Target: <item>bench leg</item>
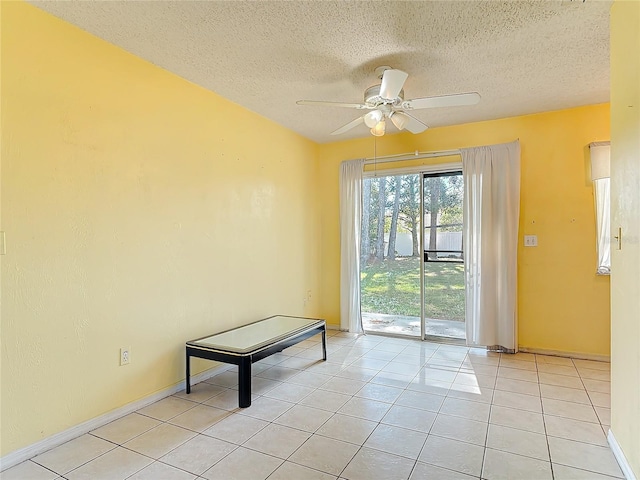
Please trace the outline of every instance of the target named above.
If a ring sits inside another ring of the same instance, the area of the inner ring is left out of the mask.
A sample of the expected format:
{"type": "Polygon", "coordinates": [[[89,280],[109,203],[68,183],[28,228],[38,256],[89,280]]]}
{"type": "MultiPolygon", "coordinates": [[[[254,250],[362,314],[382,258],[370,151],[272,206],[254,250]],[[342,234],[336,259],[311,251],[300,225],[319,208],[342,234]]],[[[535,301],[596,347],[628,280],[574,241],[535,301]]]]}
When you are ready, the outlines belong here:
{"type": "Polygon", "coordinates": [[[326,347],[326,326],[322,331],[322,345],[323,355],[323,359],[325,362],[327,358],[326,347]]]}
{"type": "Polygon", "coordinates": [[[188,352],[186,354],[186,394],[190,394],[191,390],[190,381],[190,356],[188,352]]]}
{"type": "Polygon", "coordinates": [[[251,357],[247,356],[240,360],[238,373],[239,387],[239,408],[245,408],[251,406],[251,357]]]}

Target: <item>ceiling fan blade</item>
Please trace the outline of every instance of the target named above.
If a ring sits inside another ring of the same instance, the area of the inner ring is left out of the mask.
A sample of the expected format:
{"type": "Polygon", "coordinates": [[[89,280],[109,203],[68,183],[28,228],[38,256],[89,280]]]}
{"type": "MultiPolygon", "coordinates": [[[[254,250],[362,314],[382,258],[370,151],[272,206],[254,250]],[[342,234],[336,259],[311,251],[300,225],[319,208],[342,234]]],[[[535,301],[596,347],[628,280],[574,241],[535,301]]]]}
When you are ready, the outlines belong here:
{"type": "Polygon", "coordinates": [[[477,104],[480,100],[480,95],[476,92],[470,92],[472,93],[455,94],[420,98],[408,100],[402,103],[402,108],[413,109],[418,109],[442,107],[473,105],[477,104]]]}
{"type": "Polygon", "coordinates": [[[344,133],[353,128],[364,122],[364,115],[352,121],[340,128],[330,133],[332,134],[329,135],[338,135],[344,133]]]}
{"type": "Polygon", "coordinates": [[[330,133],[330,135],[340,135],[340,134],[348,131],[356,127],[362,123],[364,123],[364,115],[360,117],[359,117],[336,130],[330,133]]]}
{"type": "Polygon", "coordinates": [[[383,99],[392,100],[397,98],[408,76],[407,72],[395,69],[384,70],[380,90],[380,95],[383,99]]]}
{"type": "Polygon", "coordinates": [[[371,108],[364,104],[354,103],[333,102],[325,101],[300,100],[296,102],[298,105],[319,106],[341,107],[345,108],[349,108],[364,109],[371,108]]]}
{"type": "Polygon", "coordinates": [[[423,132],[430,127],[428,126],[416,118],[412,116],[405,112],[401,112],[397,112],[394,116],[400,113],[402,113],[403,117],[406,117],[406,121],[404,124],[404,128],[414,134],[418,134],[423,132]]]}

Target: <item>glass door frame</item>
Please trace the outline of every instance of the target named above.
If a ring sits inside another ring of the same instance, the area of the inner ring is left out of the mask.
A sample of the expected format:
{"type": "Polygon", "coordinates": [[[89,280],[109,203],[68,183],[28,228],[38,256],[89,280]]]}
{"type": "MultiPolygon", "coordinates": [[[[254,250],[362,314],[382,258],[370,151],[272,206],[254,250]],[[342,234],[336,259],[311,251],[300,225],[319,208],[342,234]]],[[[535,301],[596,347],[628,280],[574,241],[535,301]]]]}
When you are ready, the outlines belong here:
{"type": "MultiPolygon", "coordinates": [[[[420,337],[405,334],[395,333],[388,333],[368,332],[371,334],[375,334],[405,338],[410,338],[445,343],[460,344],[464,345],[465,341],[450,337],[428,336],[426,334],[425,288],[424,243],[424,176],[431,174],[450,174],[462,171],[462,161],[427,165],[421,165],[413,167],[395,168],[389,167],[378,169],[363,172],[363,179],[367,178],[369,179],[376,178],[380,176],[392,176],[410,174],[418,174],[420,177],[420,213],[419,226],[421,233],[418,237],[418,246],[420,253],[420,295],[421,299],[420,314],[420,337]]],[[[451,154],[450,156],[456,156],[460,154],[451,154]]]]}

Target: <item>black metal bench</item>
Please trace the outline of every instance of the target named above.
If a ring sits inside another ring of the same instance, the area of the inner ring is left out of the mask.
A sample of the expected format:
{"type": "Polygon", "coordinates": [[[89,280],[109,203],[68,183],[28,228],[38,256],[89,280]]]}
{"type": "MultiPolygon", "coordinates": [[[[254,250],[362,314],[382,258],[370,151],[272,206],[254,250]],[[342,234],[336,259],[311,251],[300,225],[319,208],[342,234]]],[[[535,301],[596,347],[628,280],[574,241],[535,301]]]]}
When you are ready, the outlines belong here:
{"type": "Polygon", "coordinates": [[[326,325],[324,320],[309,318],[278,315],[260,320],[240,327],[186,342],[186,394],[191,392],[190,377],[190,357],[196,357],[238,365],[239,395],[239,406],[243,408],[251,406],[251,364],[320,333],[322,334],[322,346],[323,360],[326,360],[326,325]]]}

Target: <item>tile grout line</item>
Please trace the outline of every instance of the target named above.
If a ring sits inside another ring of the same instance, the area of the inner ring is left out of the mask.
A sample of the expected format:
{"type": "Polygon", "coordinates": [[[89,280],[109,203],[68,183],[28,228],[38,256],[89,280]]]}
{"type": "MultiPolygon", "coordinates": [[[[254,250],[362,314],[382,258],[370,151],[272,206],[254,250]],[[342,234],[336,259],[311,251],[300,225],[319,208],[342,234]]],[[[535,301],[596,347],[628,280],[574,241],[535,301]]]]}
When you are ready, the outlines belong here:
{"type": "Polygon", "coordinates": [[[551,454],[551,450],[549,442],[549,435],[548,435],[545,415],[544,404],[542,401],[542,391],[540,388],[540,400],[542,412],[542,417],[545,434],[545,441],[547,446],[547,450],[549,458],[549,460],[551,475],[552,480],[556,479],[555,478],[555,474],[554,467],[551,454]]]}

